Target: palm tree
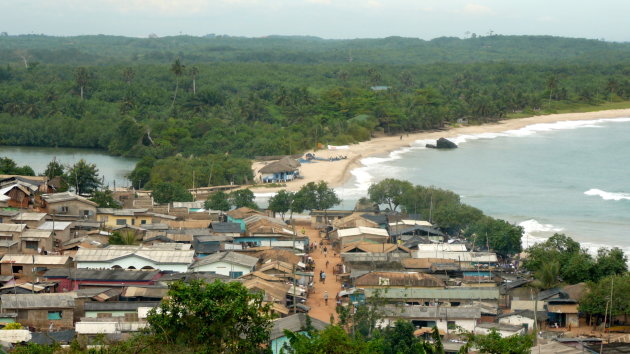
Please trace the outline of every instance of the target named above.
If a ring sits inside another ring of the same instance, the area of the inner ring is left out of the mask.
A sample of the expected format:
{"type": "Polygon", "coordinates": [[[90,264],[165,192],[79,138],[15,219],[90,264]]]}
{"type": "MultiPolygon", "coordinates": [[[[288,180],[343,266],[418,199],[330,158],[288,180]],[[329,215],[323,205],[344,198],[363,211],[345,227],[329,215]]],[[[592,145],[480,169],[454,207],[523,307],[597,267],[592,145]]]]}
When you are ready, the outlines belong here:
{"type": "Polygon", "coordinates": [[[549,101],[548,106],[550,107],[553,90],[557,88],[558,84],[558,79],[556,75],[549,77],[548,81],[547,82],[547,87],[549,91],[549,101]]]}
{"type": "Polygon", "coordinates": [[[80,89],[80,95],[82,101],[84,97],[84,90],[86,85],[87,85],[89,78],[89,73],[85,67],[80,67],[76,69],[75,74],[75,79],[80,89]]]}
{"type": "Polygon", "coordinates": [[[179,82],[180,77],[184,74],[185,66],[181,62],[179,58],[177,58],[172,65],[170,70],[176,77],[176,86],[173,99],[171,106],[171,108],[173,107],[176,99],[178,90],[179,82]]]}
{"type": "Polygon", "coordinates": [[[133,68],[132,67],[128,67],[124,69],[122,74],[123,76],[123,78],[128,85],[131,85],[131,83],[135,75],[135,72],[133,68]]]}
{"type": "Polygon", "coordinates": [[[558,261],[550,261],[543,264],[536,274],[536,278],[540,283],[541,289],[549,289],[553,287],[559,283],[560,265],[558,261]]]}
{"type": "Polygon", "coordinates": [[[193,90],[193,95],[196,95],[196,78],[199,73],[199,69],[196,66],[192,66],[190,72],[192,78],[193,90]]]}

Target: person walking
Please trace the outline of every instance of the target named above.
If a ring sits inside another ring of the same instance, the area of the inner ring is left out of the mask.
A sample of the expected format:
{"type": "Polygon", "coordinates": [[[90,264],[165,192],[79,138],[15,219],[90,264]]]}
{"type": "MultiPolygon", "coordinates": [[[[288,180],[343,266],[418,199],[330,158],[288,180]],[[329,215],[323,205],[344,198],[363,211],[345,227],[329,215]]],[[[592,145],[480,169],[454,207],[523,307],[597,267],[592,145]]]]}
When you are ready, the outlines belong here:
{"type": "Polygon", "coordinates": [[[329,266],[329,260],[327,260],[325,266],[326,264],[326,270],[329,266]]]}
{"type": "Polygon", "coordinates": [[[329,292],[325,291],[323,297],[324,297],[325,305],[329,304],[328,303],[328,293],[329,292]]]}
{"type": "Polygon", "coordinates": [[[321,274],[322,280],[322,281],[325,285],[326,276],[326,273],[322,271],[322,276],[321,274]]]}

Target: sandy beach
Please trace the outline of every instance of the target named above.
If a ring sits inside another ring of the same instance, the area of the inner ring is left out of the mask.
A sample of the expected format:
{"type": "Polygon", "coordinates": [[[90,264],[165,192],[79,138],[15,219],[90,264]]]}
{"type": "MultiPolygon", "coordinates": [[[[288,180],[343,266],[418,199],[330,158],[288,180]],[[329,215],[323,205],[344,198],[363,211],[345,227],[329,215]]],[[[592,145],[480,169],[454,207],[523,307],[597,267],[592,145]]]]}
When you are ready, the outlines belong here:
{"type": "MultiPolygon", "coordinates": [[[[592,112],[557,114],[545,115],[514,119],[503,120],[496,123],[470,126],[463,126],[441,131],[431,131],[408,134],[393,136],[373,138],[372,140],[351,145],[345,150],[323,150],[311,151],[319,157],[324,158],[346,156],[346,159],[335,161],[319,161],[315,163],[304,163],[300,168],[300,173],[305,178],[286,183],[286,187],[274,188],[258,187],[252,190],[256,193],[266,193],[275,192],[281,189],[296,191],[303,185],[310,182],[325,181],[331,186],[336,187],[345,183],[351,177],[350,170],[361,166],[361,159],[371,156],[385,155],[395,150],[413,145],[416,140],[436,140],[441,137],[450,138],[465,134],[495,133],[519,129],[533,124],[548,123],[564,121],[589,120],[607,118],[630,117],[630,109],[620,109],[592,112]]],[[[254,175],[258,176],[258,170],[269,162],[253,162],[254,175]]]]}

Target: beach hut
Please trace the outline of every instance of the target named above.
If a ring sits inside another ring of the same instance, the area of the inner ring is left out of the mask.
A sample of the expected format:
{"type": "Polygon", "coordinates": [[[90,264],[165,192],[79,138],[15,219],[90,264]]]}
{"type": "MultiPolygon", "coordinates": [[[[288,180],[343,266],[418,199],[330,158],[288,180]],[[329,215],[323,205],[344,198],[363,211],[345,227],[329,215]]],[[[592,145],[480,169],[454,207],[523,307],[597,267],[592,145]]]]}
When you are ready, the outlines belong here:
{"type": "Polygon", "coordinates": [[[298,169],[301,164],[296,160],[286,156],[280,160],[269,164],[260,169],[259,172],[261,175],[261,179],[263,183],[268,183],[285,182],[293,180],[300,174],[298,169]]]}

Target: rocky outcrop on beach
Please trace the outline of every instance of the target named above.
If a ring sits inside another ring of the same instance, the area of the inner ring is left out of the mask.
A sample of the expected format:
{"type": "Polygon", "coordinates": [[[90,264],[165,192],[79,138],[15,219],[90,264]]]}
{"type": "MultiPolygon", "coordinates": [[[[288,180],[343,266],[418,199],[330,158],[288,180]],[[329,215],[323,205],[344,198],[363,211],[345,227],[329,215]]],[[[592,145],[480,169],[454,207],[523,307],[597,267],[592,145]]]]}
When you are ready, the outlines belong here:
{"type": "Polygon", "coordinates": [[[439,138],[434,146],[434,144],[427,144],[424,146],[428,148],[443,149],[453,149],[458,147],[456,144],[449,140],[445,138],[439,138]]]}

